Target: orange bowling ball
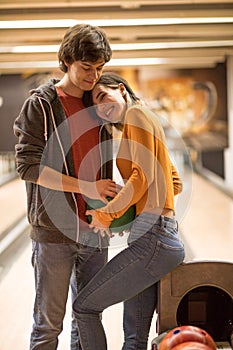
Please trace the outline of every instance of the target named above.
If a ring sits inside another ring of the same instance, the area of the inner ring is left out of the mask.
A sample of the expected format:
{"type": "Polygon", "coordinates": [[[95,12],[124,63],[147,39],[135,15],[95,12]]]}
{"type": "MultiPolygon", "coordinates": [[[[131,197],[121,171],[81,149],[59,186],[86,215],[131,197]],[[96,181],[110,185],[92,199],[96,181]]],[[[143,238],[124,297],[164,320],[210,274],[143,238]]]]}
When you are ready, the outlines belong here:
{"type": "MultiPolygon", "coordinates": [[[[188,326],[183,326],[177,327],[168,332],[162,340],[159,347],[159,350],[174,350],[174,348],[180,344],[186,343],[187,342],[194,342],[201,343],[207,346],[213,350],[217,350],[216,345],[212,337],[204,330],[198,327],[187,325],[188,326]]],[[[210,350],[207,347],[206,350],[210,350]]]]}
{"type": "Polygon", "coordinates": [[[213,348],[205,344],[198,342],[184,342],[172,348],[172,350],[213,350],[213,348]]]}

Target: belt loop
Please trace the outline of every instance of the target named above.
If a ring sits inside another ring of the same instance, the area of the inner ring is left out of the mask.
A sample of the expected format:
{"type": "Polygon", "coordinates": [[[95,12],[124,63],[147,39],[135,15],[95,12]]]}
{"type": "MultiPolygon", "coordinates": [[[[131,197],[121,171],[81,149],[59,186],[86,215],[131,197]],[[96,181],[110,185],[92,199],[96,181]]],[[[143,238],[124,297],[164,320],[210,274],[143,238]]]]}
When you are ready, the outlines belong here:
{"type": "Polygon", "coordinates": [[[164,227],[164,217],[162,214],[160,217],[160,223],[161,227],[164,227]]]}

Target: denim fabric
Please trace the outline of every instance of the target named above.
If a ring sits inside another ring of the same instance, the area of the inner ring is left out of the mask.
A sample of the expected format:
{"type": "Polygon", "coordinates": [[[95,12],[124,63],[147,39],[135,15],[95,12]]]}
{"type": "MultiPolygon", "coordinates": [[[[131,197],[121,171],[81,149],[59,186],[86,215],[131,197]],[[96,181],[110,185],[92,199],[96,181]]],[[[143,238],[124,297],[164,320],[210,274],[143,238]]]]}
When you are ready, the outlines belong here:
{"type": "MultiPolygon", "coordinates": [[[[184,249],[183,244],[178,237],[177,228],[177,222],[173,219],[167,218],[163,216],[156,216],[149,213],[144,213],[136,218],[130,232],[128,243],[128,247],[122,251],[105,265],[79,294],[73,304],[73,308],[77,321],[81,339],[82,350],[107,349],[107,342],[103,326],[99,315],[103,310],[111,305],[124,301],[127,303],[133,300],[132,298],[138,295],[150,287],[160,280],[164,276],[182,262],[184,258],[184,249]]],[[[147,341],[139,339],[129,340],[124,344],[124,350],[146,350],[147,346],[147,341]]],[[[148,334],[148,322],[146,322],[145,329],[141,330],[141,334],[148,334]]],[[[138,317],[135,312],[135,322],[138,322],[138,317]]],[[[144,325],[140,322],[143,329],[144,325]]],[[[153,308],[155,304],[153,300],[153,308]]]]}
{"type": "Polygon", "coordinates": [[[124,338],[124,342],[122,350],[133,350],[138,348],[143,349],[147,349],[147,345],[151,323],[157,304],[157,282],[134,297],[124,302],[124,313],[123,320],[124,338]]]}
{"type": "MultiPolygon", "coordinates": [[[[53,350],[57,349],[58,343],[58,337],[62,330],[69,288],[71,284],[72,298],[72,302],[77,294],[107,261],[108,248],[101,249],[79,244],[70,244],[40,243],[32,240],[33,251],[32,258],[32,264],[34,268],[36,293],[33,313],[34,321],[30,343],[30,350],[53,350]]],[[[72,320],[71,343],[71,350],[81,350],[77,329],[77,324],[75,319],[72,320]]]]}

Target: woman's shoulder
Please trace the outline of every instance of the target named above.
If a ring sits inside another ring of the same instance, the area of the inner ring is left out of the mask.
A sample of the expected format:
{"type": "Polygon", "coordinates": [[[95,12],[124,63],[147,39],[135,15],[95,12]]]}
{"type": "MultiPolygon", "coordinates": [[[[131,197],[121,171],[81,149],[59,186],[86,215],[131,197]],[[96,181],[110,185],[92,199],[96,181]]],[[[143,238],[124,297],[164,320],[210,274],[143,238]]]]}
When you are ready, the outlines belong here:
{"type": "Polygon", "coordinates": [[[139,127],[144,129],[151,133],[158,135],[158,134],[163,133],[163,130],[161,122],[157,115],[150,109],[142,104],[137,104],[128,108],[125,119],[125,124],[139,127]]]}
{"type": "Polygon", "coordinates": [[[125,123],[127,124],[131,124],[136,126],[140,126],[147,125],[148,127],[154,125],[154,123],[156,119],[156,117],[152,111],[147,107],[142,104],[137,104],[130,106],[127,111],[125,118],[125,123]]]}
{"type": "Polygon", "coordinates": [[[145,122],[147,119],[147,113],[148,113],[146,109],[140,104],[137,104],[130,106],[127,110],[125,118],[125,122],[133,122],[133,123],[137,121],[137,120],[141,122],[145,122]]]}

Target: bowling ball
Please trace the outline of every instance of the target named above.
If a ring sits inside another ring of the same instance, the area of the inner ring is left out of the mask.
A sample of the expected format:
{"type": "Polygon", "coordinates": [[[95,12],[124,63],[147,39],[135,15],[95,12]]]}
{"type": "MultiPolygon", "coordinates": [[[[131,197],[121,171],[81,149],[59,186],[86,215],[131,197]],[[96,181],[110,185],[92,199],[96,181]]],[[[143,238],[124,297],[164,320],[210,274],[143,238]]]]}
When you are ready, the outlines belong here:
{"type": "Polygon", "coordinates": [[[205,344],[198,342],[193,342],[189,341],[191,342],[185,342],[178,345],[172,348],[172,350],[212,350],[213,348],[205,344]]]}
{"type": "Polygon", "coordinates": [[[214,341],[210,335],[204,330],[198,327],[187,325],[188,326],[183,326],[177,327],[168,332],[162,340],[160,344],[159,350],[173,350],[175,346],[177,346],[186,342],[196,342],[201,343],[206,345],[212,349],[216,350],[216,345],[214,341]]]}
{"type": "MultiPolygon", "coordinates": [[[[125,230],[129,228],[133,221],[135,217],[136,211],[135,205],[133,205],[120,217],[115,219],[111,222],[110,229],[112,233],[117,233],[125,230]]],[[[87,202],[87,209],[89,210],[94,209],[98,209],[106,205],[107,204],[100,200],[89,199],[87,202]]],[[[90,224],[92,219],[90,214],[87,218],[90,224]]],[[[107,200],[110,201],[113,199],[111,197],[107,197],[107,200]]]]}

